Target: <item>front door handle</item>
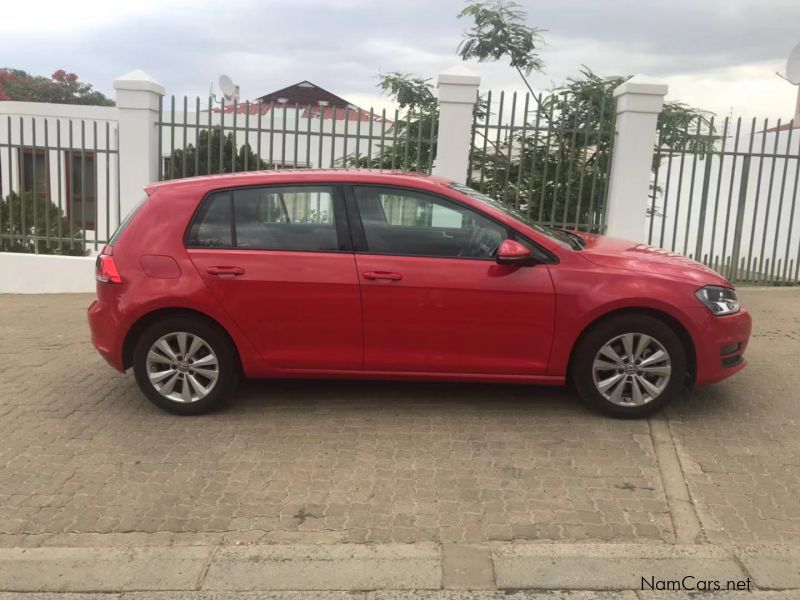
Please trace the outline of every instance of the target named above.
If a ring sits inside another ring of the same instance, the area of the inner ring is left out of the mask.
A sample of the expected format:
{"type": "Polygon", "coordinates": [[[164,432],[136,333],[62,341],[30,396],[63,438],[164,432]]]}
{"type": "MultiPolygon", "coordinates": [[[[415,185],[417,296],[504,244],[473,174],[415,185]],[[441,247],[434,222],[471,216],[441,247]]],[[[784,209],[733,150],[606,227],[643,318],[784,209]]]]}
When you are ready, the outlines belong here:
{"type": "Polygon", "coordinates": [[[243,268],[232,266],[211,266],[206,269],[206,272],[210,275],[222,278],[228,278],[237,277],[243,275],[245,272],[243,268]]]}
{"type": "Polygon", "coordinates": [[[372,280],[383,280],[398,281],[402,279],[402,274],[394,272],[378,271],[369,271],[362,274],[365,279],[372,280]]]}

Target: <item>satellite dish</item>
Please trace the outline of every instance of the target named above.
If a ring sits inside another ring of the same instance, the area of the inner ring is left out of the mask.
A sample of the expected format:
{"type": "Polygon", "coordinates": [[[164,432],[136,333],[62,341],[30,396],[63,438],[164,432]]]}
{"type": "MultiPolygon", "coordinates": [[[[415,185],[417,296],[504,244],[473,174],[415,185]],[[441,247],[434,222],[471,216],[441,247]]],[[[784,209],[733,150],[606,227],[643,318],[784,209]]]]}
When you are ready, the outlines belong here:
{"type": "Polygon", "coordinates": [[[238,97],[238,86],[235,86],[232,80],[229,76],[223,74],[219,78],[219,86],[226,100],[231,100],[238,97]]]}
{"type": "Polygon", "coordinates": [[[791,52],[787,61],[786,72],[786,78],[792,83],[796,85],[800,85],[800,43],[798,43],[791,52]]]}

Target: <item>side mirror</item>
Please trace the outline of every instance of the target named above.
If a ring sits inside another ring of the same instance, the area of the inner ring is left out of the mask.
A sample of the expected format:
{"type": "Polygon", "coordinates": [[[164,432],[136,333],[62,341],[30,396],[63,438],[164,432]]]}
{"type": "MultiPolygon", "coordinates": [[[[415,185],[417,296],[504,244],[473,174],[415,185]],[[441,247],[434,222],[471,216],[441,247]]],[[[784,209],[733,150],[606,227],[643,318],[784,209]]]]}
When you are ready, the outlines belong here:
{"type": "Polygon", "coordinates": [[[497,254],[496,261],[499,265],[518,266],[534,265],[535,260],[530,250],[525,246],[515,240],[507,239],[502,242],[497,254]]]}

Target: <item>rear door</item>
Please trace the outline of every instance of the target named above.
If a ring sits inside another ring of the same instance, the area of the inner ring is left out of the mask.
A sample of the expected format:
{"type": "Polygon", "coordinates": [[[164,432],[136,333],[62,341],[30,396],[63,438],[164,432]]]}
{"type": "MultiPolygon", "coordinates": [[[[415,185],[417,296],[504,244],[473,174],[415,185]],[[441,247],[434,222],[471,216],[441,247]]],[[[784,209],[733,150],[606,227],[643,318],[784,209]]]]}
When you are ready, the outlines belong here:
{"type": "Polygon", "coordinates": [[[260,186],[214,192],[204,200],[187,234],[187,250],[200,274],[225,309],[254,344],[268,369],[358,370],[362,368],[363,353],[360,291],[342,197],[333,185],[307,186],[260,186]]]}
{"type": "Polygon", "coordinates": [[[363,297],[365,370],[380,371],[540,375],[546,373],[553,332],[555,309],[554,289],[546,263],[523,267],[497,265],[495,257],[501,242],[512,234],[505,226],[453,200],[415,190],[378,186],[355,186],[349,191],[348,206],[363,297]]]}

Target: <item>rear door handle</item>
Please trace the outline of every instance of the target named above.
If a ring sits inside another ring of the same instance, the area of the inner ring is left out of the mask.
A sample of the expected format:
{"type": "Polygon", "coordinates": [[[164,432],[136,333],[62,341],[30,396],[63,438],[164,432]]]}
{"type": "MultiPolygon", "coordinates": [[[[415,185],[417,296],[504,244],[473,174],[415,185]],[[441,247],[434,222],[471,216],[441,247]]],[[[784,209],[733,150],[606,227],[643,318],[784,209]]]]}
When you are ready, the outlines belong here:
{"type": "Polygon", "coordinates": [[[223,278],[227,277],[229,278],[243,275],[245,272],[243,268],[232,266],[211,266],[206,269],[206,272],[210,275],[223,278]]]}
{"type": "Polygon", "coordinates": [[[383,280],[398,281],[402,279],[402,274],[394,272],[376,271],[369,271],[362,274],[365,279],[370,280],[383,280]]]}

